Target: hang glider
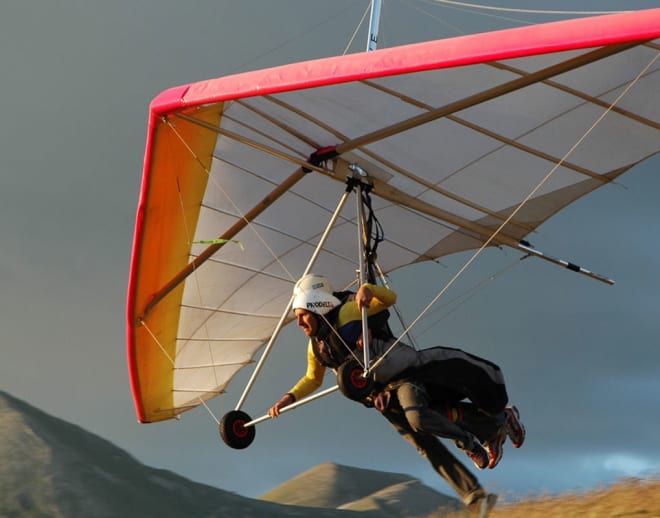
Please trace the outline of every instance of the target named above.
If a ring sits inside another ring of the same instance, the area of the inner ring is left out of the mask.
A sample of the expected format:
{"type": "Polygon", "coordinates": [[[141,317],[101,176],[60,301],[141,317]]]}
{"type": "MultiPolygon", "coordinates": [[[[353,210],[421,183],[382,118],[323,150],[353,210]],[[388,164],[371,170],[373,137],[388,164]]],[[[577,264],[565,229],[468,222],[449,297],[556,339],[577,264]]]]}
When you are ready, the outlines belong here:
{"type": "Polygon", "coordinates": [[[484,245],[508,246],[526,253],[533,251],[525,239],[544,221],[575,200],[604,185],[660,151],[660,8],[498,31],[271,68],[181,86],[163,92],[151,102],[144,169],[134,237],[127,303],[129,373],[139,422],[168,420],[222,393],[238,371],[252,362],[280,325],[286,324],[293,283],[305,272],[321,238],[314,268],[342,286],[356,278],[356,208],[341,204],[350,177],[368,183],[374,211],[386,232],[378,256],[384,272],[484,245]],[[327,236],[323,233],[331,219],[334,223],[327,236]]]}

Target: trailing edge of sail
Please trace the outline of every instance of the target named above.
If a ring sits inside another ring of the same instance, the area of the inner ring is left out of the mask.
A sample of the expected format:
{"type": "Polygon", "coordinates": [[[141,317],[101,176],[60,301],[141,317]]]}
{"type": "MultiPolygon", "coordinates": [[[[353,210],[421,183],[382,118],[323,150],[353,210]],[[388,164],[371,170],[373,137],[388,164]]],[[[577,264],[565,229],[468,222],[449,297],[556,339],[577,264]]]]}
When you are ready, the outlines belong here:
{"type": "MultiPolygon", "coordinates": [[[[267,342],[343,190],[348,164],[358,163],[373,178],[373,207],[387,238],[379,247],[379,262],[385,271],[483,245],[551,170],[549,178],[499,232],[491,244],[514,244],[559,210],[660,151],[660,62],[660,8],[453,38],[255,71],[173,88],[156,97],[151,105],[143,176],[136,221],[128,291],[128,363],[137,416],[142,423],[169,419],[223,392],[240,369],[251,363],[257,351],[267,342]],[[319,161],[307,162],[316,151],[319,161]]],[[[341,286],[355,278],[355,208],[345,208],[314,268],[341,286]]]]}

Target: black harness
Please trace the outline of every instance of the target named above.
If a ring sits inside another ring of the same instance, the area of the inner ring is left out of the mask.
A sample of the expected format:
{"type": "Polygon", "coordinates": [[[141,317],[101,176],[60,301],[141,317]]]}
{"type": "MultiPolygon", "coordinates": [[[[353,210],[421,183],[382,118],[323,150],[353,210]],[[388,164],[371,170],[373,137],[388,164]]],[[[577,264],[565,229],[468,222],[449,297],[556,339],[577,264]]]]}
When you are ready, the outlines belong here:
{"type": "MultiPolygon", "coordinates": [[[[348,291],[332,293],[341,301],[339,305],[323,316],[316,316],[318,324],[318,330],[316,336],[312,338],[312,347],[316,360],[322,365],[336,370],[357,348],[357,343],[345,343],[338,335],[336,324],[341,306],[349,300],[355,293],[348,291]]],[[[372,337],[382,339],[394,337],[388,324],[389,311],[385,310],[368,317],[367,325],[371,331],[372,337]]]]}

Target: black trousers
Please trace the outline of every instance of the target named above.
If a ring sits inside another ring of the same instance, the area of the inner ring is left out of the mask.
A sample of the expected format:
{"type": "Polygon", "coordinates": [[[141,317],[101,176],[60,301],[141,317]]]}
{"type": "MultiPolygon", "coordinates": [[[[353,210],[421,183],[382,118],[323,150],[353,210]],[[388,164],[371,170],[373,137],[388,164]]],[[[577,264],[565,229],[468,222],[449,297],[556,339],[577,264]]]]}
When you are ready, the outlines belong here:
{"type": "Polygon", "coordinates": [[[409,369],[397,377],[401,379],[413,379],[422,383],[429,395],[431,402],[440,401],[456,403],[464,399],[468,399],[484,412],[493,416],[500,414],[504,409],[508,401],[508,397],[502,372],[499,366],[487,360],[458,349],[445,347],[435,347],[418,351],[419,368],[409,369]]]}
{"type": "Polygon", "coordinates": [[[420,455],[426,458],[434,469],[452,488],[467,506],[486,494],[477,479],[464,464],[457,459],[440,440],[438,436],[461,441],[466,440],[466,432],[474,434],[483,442],[498,434],[501,426],[500,419],[484,414],[474,405],[463,403],[458,404],[436,402],[432,408],[424,388],[419,383],[403,381],[395,384],[391,392],[389,403],[383,414],[400,435],[415,447],[420,455]]]}

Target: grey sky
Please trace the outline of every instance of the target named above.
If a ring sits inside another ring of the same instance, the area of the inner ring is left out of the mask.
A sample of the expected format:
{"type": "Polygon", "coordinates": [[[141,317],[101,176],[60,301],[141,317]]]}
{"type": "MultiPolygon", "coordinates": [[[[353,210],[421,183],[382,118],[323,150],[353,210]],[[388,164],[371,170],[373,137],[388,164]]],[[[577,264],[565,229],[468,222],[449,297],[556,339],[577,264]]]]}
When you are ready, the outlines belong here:
{"type": "MultiPolygon", "coordinates": [[[[318,463],[328,461],[412,474],[441,491],[452,492],[380,416],[337,395],[258,427],[255,443],[245,451],[233,451],[221,443],[214,420],[202,407],[183,416],[180,422],[137,425],[126,370],[125,295],[150,99],[169,87],[240,71],[342,53],[367,5],[367,0],[194,1],[152,0],[133,2],[9,0],[0,9],[0,114],[0,236],[2,354],[0,388],[36,406],[103,436],[149,465],[170,469],[187,477],[252,497],[318,463]]],[[[419,339],[424,345],[449,344],[491,358],[504,368],[512,398],[521,410],[530,435],[523,450],[508,448],[498,469],[477,474],[490,489],[517,494],[591,486],[625,475],[659,471],[660,390],[658,332],[660,236],[660,156],[624,175],[619,184],[606,187],[570,207],[543,226],[534,241],[539,248],[615,278],[612,288],[530,258],[493,281],[419,339]]],[[[515,25],[508,21],[437,6],[430,2],[385,0],[380,43],[389,46],[409,42],[515,25]]],[[[289,330],[245,410],[257,417],[304,372],[304,341],[297,330],[289,330]]],[[[429,264],[393,278],[410,320],[466,260],[460,255],[444,261],[448,268],[429,264]]],[[[518,260],[514,253],[490,250],[462,280],[459,291],[518,260]]],[[[658,1],[579,1],[535,2],[535,7],[606,10],[659,7],[658,1]]],[[[235,406],[238,395],[232,392],[212,405],[218,417],[235,406]]],[[[350,51],[361,50],[365,44],[362,30],[350,51]]],[[[497,2],[521,8],[530,2],[497,2]]]]}

